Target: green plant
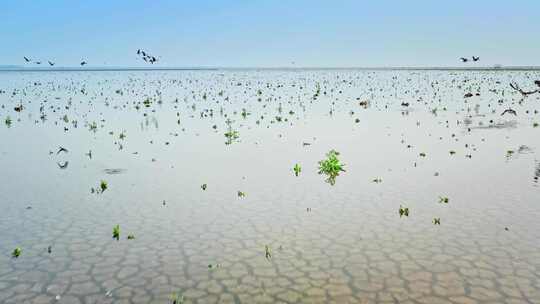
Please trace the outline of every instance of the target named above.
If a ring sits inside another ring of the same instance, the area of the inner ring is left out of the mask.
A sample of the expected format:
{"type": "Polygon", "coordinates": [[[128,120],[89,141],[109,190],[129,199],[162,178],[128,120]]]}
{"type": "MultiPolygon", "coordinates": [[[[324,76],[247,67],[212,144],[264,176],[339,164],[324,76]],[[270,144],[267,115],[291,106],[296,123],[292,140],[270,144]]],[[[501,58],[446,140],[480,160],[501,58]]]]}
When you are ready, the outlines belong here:
{"type": "Polygon", "coordinates": [[[433,220],[433,224],[436,225],[440,225],[440,218],[434,218],[433,220]]]}
{"type": "Polygon", "coordinates": [[[112,231],[113,237],[114,239],[119,240],[120,236],[120,229],[119,225],[117,225],[113,227],[113,233],[112,231]]]}
{"type": "Polygon", "coordinates": [[[344,163],[343,165],[337,157],[341,154],[335,150],[331,150],[326,154],[327,158],[326,159],[319,161],[319,174],[325,174],[327,177],[326,183],[327,182],[332,185],[335,185],[335,180],[337,176],[339,176],[340,172],[345,172],[344,168],[344,163]]]}
{"type": "Polygon", "coordinates": [[[90,124],[89,123],[89,127],[90,131],[96,132],[97,128],[97,124],[95,121],[93,122],[90,124]]]}
{"type": "Polygon", "coordinates": [[[108,183],[106,181],[102,180],[100,181],[100,185],[101,193],[103,193],[106,189],[107,191],[108,186],[108,183]]]}
{"type": "Polygon", "coordinates": [[[13,251],[12,253],[12,257],[17,258],[22,254],[22,249],[20,247],[16,247],[13,251]]]}
{"type": "Polygon", "coordinates": [[[246,196],[246,193],[242,192],[243,191],[238,191],[237,193],[238,197],[243,198],[246,196]]]}
{"type": "Polygon", "coordinates": [[[179,293],[172,293],[171,296],[171,304],[183,304],[184,302],[184,296],[179,293]]]}
{"type": "Polygon", "coordinates": [[[446,197],[439,196],[439,203],[449,203],[449,199],[450,198],[446,197]]]}
{"type": "Polygon", "coordinates": [[[227,145],[231,145],[235,140],[239,138],[239,132],[235,130],[232,129],[232,121],[228,119],[226,122],[228,129],[226,133],[224,133],[226,140],[225,144],[227,145]]]}
{"type": "Polygon", "coordinates": [[[265,245],[265,258],[267,259],[271,259],[272,257],[271,251],[269,246],[267,245],[265,245]]]}
{"type": "Polygon", "coordinates": [[[297,162],[293,168],[293,170],[295,174],[295,176],[299,176],[299,174],[301,171],[301,167],[297,162]]]}
{"type": "Polygon", "coordinates": [[[409,214],[409,209],[408,207],[404,207],[400,205],[399,211],[400,219],[403,216],[407,216],[408,218],[409,214]]]}
{"type": "Polygon", "coordinates": [[[132,234],[129,234],[127,237],[128,240],[134,240],[135,238],[136,237],[132,234]]]}
{"type": "Polygon", "coordinates": [[[12,122],[11,118],[9,117],[11,116],[7,116],[5,119],[5,123],[8,128],[11,126],[12,122]]]}

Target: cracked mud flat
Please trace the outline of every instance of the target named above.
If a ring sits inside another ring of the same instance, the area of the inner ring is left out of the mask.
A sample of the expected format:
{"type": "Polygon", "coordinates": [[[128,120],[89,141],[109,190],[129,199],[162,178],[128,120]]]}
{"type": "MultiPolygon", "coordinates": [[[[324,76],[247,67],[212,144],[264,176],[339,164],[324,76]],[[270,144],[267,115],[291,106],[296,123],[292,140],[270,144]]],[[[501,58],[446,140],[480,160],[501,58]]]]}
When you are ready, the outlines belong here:
{"type": "Polygon", "coordinates": [[[540,303],[540,201],[539,174],[540,128],[532,125],[540,120],[540,93],[524,98],[507,86],[511,80],[524,85],[540,78],[540,72],[303,70],[283,71],[236,70],[188,72],[78,72],[0,73],[0,139],[0,210],[0,303],[170,303],[171,292],[180,293],[188,303],[540,303]],[[346,170],[331,187],[318,172],[317,164],[331,148],[339,151],[346,170]],[[240,135],[238,140],[226,146],[227,118],[240,135]],[[89,190],[105,179],[109,188],[98,196],[89,190]],[[121,230],[120,241],[111,238],[112,227],[119,223],[121,230]],[[410,216],[400,218],[398,212],[400,204],[410,208],[410,216]],[[23,248],[20,258],[10,257],[15,246],[23,248]],[[303,166],[297,178],[291,170],[296,162],[303,166]],[[511,106],[519,115],[499,115],[511,106]],[[265,259],[265,244],[271,248],[272,259],[265,259]],[[439,204],[439,196],[449,197],[449,204],[439,204]],[[63,170],[56,163],[69,161],[69,167],[63,170]],[[358,106],[361,100],[369,100],[368,107],[358,106]],[[470,98],[462,97],[469,92],[481,94],[470,98]],[[441,218],[441,225],[433,225],[433,218],[441,218]],[[59,145],[70,151],[57,154],[59,145]],[[12,121],[9,127],[3,123],[8,115],[12,121]],[[244,198],[237,197],[237,190],[247,193],[244,198]],[[142,102],[148,97],[152,103],[147,107],[142,102]],[[21,113],[12,109],[23,104],[21,113]],[[318,82],[321,92],[314,98],[318,82]],[[137,237],[127,241],[128,233],[137,237]]]}

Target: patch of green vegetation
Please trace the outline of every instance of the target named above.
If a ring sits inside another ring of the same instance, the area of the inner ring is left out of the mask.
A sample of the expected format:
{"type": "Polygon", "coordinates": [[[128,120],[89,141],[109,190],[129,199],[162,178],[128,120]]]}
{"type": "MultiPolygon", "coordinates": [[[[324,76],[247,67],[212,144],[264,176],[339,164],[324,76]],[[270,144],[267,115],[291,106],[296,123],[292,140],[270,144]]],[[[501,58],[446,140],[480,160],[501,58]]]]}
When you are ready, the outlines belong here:
{"type": "Polygon", "coordinates": [[[434,218],[433,220],[433,224],[436,225],[440,225],[440,218],[434,218]]]}
{"type": "Polygon", "coordinates": [[[152,103],[149,98],[147,98],[143,101],[143,105],[148,108],[149,107],[150,107],[152,103]]]}
{"type": "Polygon", "coordinates": [[[11,127],[12,123],[12,121],[10,117],[11,116],[7,116],[5,119],[5,123],[8,128],[11,127]]]}
{"type": "Polygon", "coordinates": [[[439,203],[447,203],[445,204],[449,203],[449,199],[450,198],[446,197],[439,196],[439,203]]]}
{"type": "Polygon", "coordinates": [[[101,192],[102,194],[106,189],[107,191],[108,185],[108,184],[105,180],[101,180],[100,182],[100,186],[101,192]]]}
{"type": "Polygon", "coordinates": [[[326,159],[319,161],[319,174],[325,174],[327,177],[326,182],[333,186],[335,182],[336,177],[339,176],[340,172],[345,172],[344,167],[344,163],[343,165],[337,157],[341,154],[335,150],[331,150],[326,154],[327,158],[326,159]]]}
{"type": "Polygon", "coordinates": [[[136,237],[132,234],[129,234],[127,237],[128,240],[134,240],[135,238],[136,237]]]}
{"type": "Polygon", "coordinates": [[[539,126],[539,123],[535,122],[534,124],[533,122],[533,127],[535,127],[535,128],[539,126]]]}
{"type": "Polygon", "coordinates": [[[426,157],[426,153],[423,152],[418,155],[421,157],[426,157]]]}
{"type": "Polygon", "coordinates": [[[265,245],[265,258],[269,260],[270,259],[272,258],[272,255],[270,247],[267,245],[265,245]]]}
{"type": "Polygon", "coordinates": [[[69,119],[67,115],[67,114],[62,117],[64,118],[62,118],[65,123],[69,123],[69,119]]]}
{"type": "Polygon", "coordinates": [[[97,131],[97,127],[98,127],[96,122],[95,121],[93,122],[90,124],[89,123],[89,127],[90,131],[96,132],[97,131]]]}
{"type": "Polygon", "coordinates": [[[227,145],[231,145],[233,142],[239,138],[239,132],[235,130],[232,129],[232,121],[228,119],[227,119],[226,123],[228,127],[228,129],[226,133],[224,133],[226,140],[225,144],[227,145]]]}
{"type": "Polygon", "coordinates": [[[184,304],[184,296],[179,293],[174,292],[174,293],[171,294],[171,304],[184,304]]]}
{"type": "Polygon", "coordinates": [[[113,227],[113,233],[112,231],[113,239],[119,240],[120,236],[120,229],[119,225],[117,225],[113,227]]]}
{"type": "Polygon", "coordinates": [[[17,258],[22,254],[22,249],[20,247],[16,247],[13,251],[12,253],[12,257],[17,258]]]}
{"type": "Polygon", "coordinates": [[[301,169],[302,170],[300,165],[297,162],[293,168],[293,170],[295,174],[295,176],[297,176],[298,178],[300,171],[301,173],[301,169]]]}
{"type": "Polygon", "coordinates": [[[409,215],[409,209],[408,207],[404,207],[400,205],[399,211],[400,219],[403,215],[404,216],[408,217],[409,215]]]}
{"type": "Polygon", "coordinates": [[[237,191],[237,193],[238,197],[243,198],[246,196],[246,193],[241,191],[237,191]]]}

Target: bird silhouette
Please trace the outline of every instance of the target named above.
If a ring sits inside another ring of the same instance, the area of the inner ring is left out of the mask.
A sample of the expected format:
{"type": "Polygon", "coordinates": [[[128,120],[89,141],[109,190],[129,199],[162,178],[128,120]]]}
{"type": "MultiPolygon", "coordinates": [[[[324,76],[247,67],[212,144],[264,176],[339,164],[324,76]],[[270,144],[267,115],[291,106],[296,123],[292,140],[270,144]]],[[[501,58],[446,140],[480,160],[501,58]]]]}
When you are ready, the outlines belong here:
{"type": "Polygon", "coordinates": [[[40,65],[41,63],[42,62],[39,61],[35,62],[37,65],[40,65]]]}
{"type": "Polygon", "coordinates": [[[57,150],[57,154],[61,153],[62,152],[66,153],[69,151],[65,148],[60,146],[58,152],[57,150]]]}
{"type": "Polygon", "coordinates": [[[86,65],[88,63],[85,61],[83,61],[79,64],[82,66],[86,65]]]}
{"type": "Polygon", "coordinates": [[[50,66],[54,66],[56,64],[50,61],[48,61],[48,62],[50,66]]]}
{"type": "Polygon", "coordinates": [[[479,61],[480,57],[478,57],[472,56],[473,61],[475,62],[479,61]]]}
{"type": "Polygon", "coordinates": [[[505,110],[501,113],[501,117],[502,116],[507,113],[510,114],[517,116],[517,112],[514,110],[510,108],[509,108],[505,110]]]}
{"type": "Polygon", "coordinates": [[[460,60],[465,63],[466,62],[470,61],[469,60],[468,58],[461,57],[460,60]]]}
{"type": "Polygon", "coordinates": [[[23,59],[24,57],[25,62],[29,62],[32,61],[28,58],[24,56],[23,59]]]}
{"type": "Polygon", "coordinates": [[[537,80],[533,82],[536,84],[539,88],[540,86],[540,80],[537,80]]]}

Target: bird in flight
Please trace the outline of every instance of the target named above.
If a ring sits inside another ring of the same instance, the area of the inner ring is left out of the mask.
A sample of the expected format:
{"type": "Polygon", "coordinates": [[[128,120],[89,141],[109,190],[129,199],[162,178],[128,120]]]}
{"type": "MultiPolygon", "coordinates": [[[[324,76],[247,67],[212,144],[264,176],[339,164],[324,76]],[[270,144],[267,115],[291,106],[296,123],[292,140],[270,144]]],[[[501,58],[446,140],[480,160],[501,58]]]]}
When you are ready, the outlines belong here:
{"type": "Polygon", "coordinates": [[[502,116],[507,113],[510,114],[517,116],[517,112],[514,110],[510,108],[509,108],[505,110],[504,110],[501,115],[502,116]]]}
{"type": "Polygon", "coordinates": [[[48,61],[48,62],[50,66],[54,66],[56,64],[50,61],[48,61]]]}
{"type": "Polygon", "coordinates": [[[472,56],[473,61],[475,62],[479,61],[480,57],[478,57],[472,56]]]}
{"type": "Polygon", "coordinates": [[[466,62],[470,61],[469,60],[468,58],[461,57],[460,60],[465,63],[466,62]]]}
{"type": "Polygon", "coordinates": [[[25,61],[26,62],[30,62],[31,60],[25,56],[23,57],[25,61]]]}
{"type": "Polygon", "coordinates": [[[79,64],[82,66],[86,65],[88,63],[85,61],[83,61],[79,64]]]}
{"type": "Polygon", "coordinates": [[[35,62],[37,65],[40,65],[41,63],[42,62],[39,61],[35,62]]]}

